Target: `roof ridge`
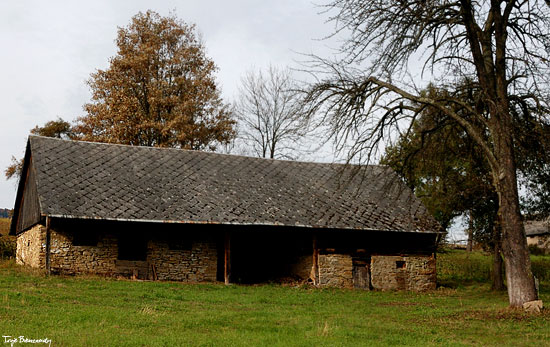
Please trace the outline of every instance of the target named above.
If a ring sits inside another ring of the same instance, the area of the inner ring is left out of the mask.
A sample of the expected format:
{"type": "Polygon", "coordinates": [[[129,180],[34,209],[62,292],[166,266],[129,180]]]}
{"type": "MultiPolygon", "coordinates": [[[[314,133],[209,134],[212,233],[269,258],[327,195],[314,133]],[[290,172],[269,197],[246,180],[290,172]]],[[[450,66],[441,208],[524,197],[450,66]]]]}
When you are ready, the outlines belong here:
{"type": "Polygon", "coordinates": [[[328,162],[324,162],[300,160],[276,159],[236,154],[213,152],[198,150],[187,149],[171,147],[160,147],[136,145],[121,144],[117,143],[98,142],[82,140],[66,139],[30,134],[28,139],[35,138],[65,142],[69,142],[86,143],[95,145],[114,146],[118,146],[128,148],[137,148],[151,150],[164,150],[181,151],[210,154],[214,155],[223,156],[243,158],[248,158],[258,160],[262,160],[274,162],[279,162],[324,165],[332,165],[354,167],[373,167],[388,168],[388,165],[380,164],[358,164],[348,163],[328,162]]]}

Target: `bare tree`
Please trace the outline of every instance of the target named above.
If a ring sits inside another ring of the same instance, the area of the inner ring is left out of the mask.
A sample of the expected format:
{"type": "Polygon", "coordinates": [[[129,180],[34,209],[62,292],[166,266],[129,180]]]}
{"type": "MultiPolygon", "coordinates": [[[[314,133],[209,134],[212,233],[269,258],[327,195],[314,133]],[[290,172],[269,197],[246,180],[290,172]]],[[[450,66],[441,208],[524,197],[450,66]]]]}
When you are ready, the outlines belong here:
{"type": "Polygon", "coordinates": [[[240,96],[236,104],[236,113],[240,128],[240,137],[254,152],[258,156],[266,158],[293,158],[296,154],[297,149],[307,130],[307,123],[302,110],[297,91],[289,69],[279,69],[271,65],[265,74],[260,70],[256,72],[252,70],[246,73],[242,79],[239,91],[240,96]]]}
{"type": "Polygon", "coordinates": [[[338,35],[349,35],[341,47],[341,58],[334,60],[315,59],[315,73],[317,80],[308,91],[307,98],[313,112],[322,111],[333,135],[342,138],[354,137],[355,142],[350,155],[370,155],[383,142],[395,138],[395,134],[407,132],[412,121],[426,109],[433,109],[456,121],[480,148],[488,164],[494,186],[499,198],[499,218],[502,234],[501,239],[510,305],[516,307],[537,297],[519,204],[514,149],[517,126],[531,124],[532,117],[548,117],[548,94],[546,90],[550,75],[550,9],[544,1],[484,0],[402,0],[333,0],[326,8],[336,26],[338,35]],[[429,87],[441,91],[433,96],[421,92],[422,88],[414,86],[412,75],[422,73],[422,78],[431,80],[429,87]],[[464,81],[470,81],[466,87],[472,91],[476,99],[473,104],[465,102],[462,97],[464,81]]]}

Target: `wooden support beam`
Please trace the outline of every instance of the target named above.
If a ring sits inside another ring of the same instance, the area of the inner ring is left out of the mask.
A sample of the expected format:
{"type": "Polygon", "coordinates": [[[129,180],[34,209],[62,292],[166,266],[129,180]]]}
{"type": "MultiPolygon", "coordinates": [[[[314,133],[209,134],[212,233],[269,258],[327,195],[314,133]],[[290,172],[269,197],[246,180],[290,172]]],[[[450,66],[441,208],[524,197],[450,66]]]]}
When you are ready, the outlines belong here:
{"type": "Polygon", "coordinates": [[[225,284],[228,285],[230,284],[231,274],[231,263],[230,250],[231,246],[230,233],[226,231],[225,235],[224,248],[224,276],[225,284]]]}
{"type": "Polygon", "coordinates": [[[51,228],[50,224],[51,222],[51,218],[47,216],[46,217],[46,238],[45,261],[46,271],[49,276],[51,273],[51,257],[50,259],[51,253],[51,228]]]}
{"type": "Polygon", "coordinates": [[[318,234],[314,233],[312,238],[313,240],[313,255],[312,268],[313,284],[318,286],[319,282],[319,275],[318,256],[319,254],[317,242],[317,235],[318,234]]]}

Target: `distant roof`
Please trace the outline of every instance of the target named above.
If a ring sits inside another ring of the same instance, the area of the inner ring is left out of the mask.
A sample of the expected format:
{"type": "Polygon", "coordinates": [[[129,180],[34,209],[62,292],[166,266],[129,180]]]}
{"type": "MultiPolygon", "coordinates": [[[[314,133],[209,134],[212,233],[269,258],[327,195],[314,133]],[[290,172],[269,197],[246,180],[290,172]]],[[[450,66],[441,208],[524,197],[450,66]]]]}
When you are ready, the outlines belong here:
{"type": "Polygon", "coordinates": [[[526,221],[524,225],[525,225],[525,228],[526,236],[533,236],[545,234],[550,234],[550,220],[545,220],[547,221],[526,221]]]}
{"type": "Polygon", "coordinates": [[[390,168],[385,166],[364,166],[275,160],[177,149],[145,147],[63,140],[30,135],[28,148],[35,174],[41,216],[134,221],[259,225],[278,225],[302,227],[417,232],[439,232],[439,225],[390,168]]]}

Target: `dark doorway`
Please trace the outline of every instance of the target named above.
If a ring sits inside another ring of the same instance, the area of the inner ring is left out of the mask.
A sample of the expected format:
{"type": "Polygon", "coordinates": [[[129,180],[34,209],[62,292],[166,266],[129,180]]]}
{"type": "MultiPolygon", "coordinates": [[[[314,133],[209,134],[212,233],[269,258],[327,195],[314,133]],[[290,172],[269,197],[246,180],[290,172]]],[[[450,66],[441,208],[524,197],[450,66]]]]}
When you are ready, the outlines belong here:
{"type": "Polygon", "coordinates": [[[307,276],[303,276],[304,272],[310,273],[311,269],[312,249],[312,233],[286,232],[272,232],[263,230],[255,232],[236,232],[231,235],[231,281],[235,283],[250,284],[270,282],[286,282],[307,280],[307,276]],[[307,268],[307,271],[299,271],[303,268],[307,268]]]}

